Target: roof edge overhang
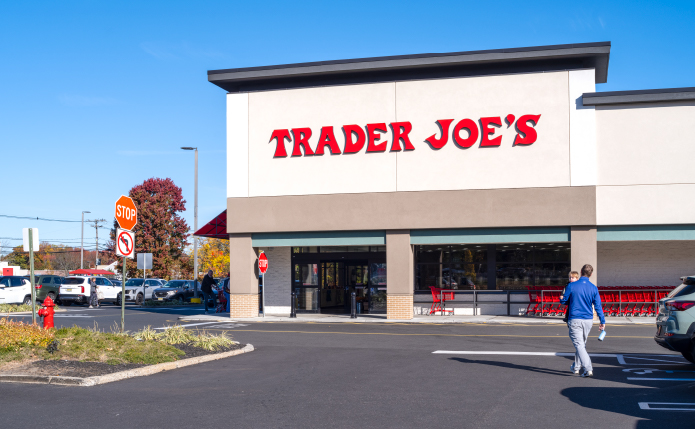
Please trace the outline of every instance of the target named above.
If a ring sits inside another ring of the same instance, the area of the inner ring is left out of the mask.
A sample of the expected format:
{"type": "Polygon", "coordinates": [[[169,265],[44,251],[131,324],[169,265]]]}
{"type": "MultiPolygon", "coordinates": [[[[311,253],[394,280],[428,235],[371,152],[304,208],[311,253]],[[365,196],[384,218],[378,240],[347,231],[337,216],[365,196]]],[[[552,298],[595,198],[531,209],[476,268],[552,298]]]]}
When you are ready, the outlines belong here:
{"type": "Polygon", "coordinates": [[[216,70],[208,70],[208,81],[230,92],[248,92],[265,90],[363,83],[374,83],[387,81],[469,76],[478,75],[594,68],[596,83],[606,83],[611,44],[610,42],[591,43],[557,45],[476,51],[392,56],[302,63],[269,66],[216,70]]]}
{"type": "Polygon", "coordinates": [[[672,88],[641,90],[583,93],[582,100],[584,106],[595,106],[642,103],[670,102],[689,101],[695,101],[695,87],[685,87],[681,88],[672,88]]]}

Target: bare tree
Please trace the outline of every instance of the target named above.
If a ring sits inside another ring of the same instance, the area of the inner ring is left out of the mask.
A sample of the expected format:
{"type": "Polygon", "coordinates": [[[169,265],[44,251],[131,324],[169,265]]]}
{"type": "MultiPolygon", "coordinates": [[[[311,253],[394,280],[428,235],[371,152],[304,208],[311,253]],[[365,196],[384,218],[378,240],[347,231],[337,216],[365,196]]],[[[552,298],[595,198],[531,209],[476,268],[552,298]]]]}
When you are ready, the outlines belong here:
{"type": "Polygon", "coordinates": [[[80,255],[79,251],[66,251],[62,252],[58,252],[54,253],[54,261],[53,259],[54,267],[57,269],[65,272],[65,276],[69,275],[69,271],[75,270],[79,268],[80,264],[80,255]]]}
{"type": "Polygon", "coordinates": [[[9,240],[3,239],[4,240],[0,240],[0,261],[2,261],[5,255],[11,252],[12,248],[9,240]]]}

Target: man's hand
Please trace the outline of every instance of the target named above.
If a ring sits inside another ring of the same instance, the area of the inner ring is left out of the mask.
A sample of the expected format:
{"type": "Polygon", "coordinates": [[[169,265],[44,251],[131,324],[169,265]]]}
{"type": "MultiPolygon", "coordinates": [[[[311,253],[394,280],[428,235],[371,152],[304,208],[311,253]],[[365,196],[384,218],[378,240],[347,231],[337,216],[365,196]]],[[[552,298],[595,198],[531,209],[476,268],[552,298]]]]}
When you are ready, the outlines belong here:
{"type": "Polygon", "coordinates": [[[605,324],[600,324],[599,326],[599,330],[602,331],[605,329],[605,324]]]}

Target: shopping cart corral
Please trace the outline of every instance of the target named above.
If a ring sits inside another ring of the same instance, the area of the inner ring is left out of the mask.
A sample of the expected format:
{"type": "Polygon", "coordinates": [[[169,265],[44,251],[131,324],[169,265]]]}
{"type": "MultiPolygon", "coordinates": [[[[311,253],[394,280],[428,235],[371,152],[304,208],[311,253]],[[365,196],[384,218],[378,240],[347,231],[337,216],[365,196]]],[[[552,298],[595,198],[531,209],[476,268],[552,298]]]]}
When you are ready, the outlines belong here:
{"type": "MultiPolygon", "coordinates": [[[[640,317],[655,316],[658,312],[658,301],[666,296],[676,286],[598,286],[603,311],[605,316],[640,317]]],[[[526,316],[563,316],[567,307],[560,303],[560,296],[565,286],[527,286],[529,297],[529,304],[526,311],[526,316]]]]}
{"type": "MultiPolygon", "coordinates": [[[[433,287],[426,291],[415,291],[414,302],[417,314],[438,316],[455,315],[516,315],[556,317],[563,317],[567,306],[560,305],[560,296],[565,286],[526,286],[521,289],[511,290],[453,290],[433,287]]],[[[606,287],[600,286],[599,291],[602,302],[602,308],[606,316],[630,317],[653,316],[658,312],[658,301],[666,296],[675,286],[634,286],[606,287]]]]}

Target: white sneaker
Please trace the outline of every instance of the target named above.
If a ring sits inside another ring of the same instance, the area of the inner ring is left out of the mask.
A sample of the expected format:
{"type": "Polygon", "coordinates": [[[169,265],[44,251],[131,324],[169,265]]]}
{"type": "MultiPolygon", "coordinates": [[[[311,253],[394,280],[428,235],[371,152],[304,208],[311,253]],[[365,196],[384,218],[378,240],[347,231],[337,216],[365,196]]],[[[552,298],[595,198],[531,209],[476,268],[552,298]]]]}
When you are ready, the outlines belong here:
{"type": "Polygon", "coordinates": [[[584,371],[586,372],[582,373],[581,377],[585,378],[589,377],[593,377],[593,372],[591,371],[584,371]]]}
{"type": "Polygon", "coordinates": [[[580,368],[575,368],[575,364],[573,363],[570,368],[572,373],[575,375],[579,375],[580,371],[580,368]]]}
{"type": "Polygon", "coordinates": [[[91,305],[88,307],[91,309],[94,307],[91,305]]]}

